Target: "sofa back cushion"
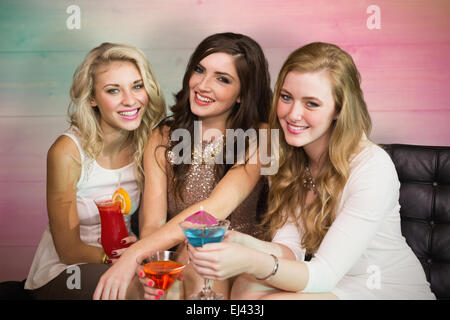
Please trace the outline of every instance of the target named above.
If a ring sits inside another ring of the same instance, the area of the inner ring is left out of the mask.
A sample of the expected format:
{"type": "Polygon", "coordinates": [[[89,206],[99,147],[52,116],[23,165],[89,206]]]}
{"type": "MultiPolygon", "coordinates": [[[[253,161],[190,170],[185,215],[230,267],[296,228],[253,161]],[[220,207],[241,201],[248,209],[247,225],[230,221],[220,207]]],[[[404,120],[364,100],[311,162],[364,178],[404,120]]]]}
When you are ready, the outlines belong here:
{"type": "Polygon", "coordinates": [[[438,147],[397,144],[381,145],[390,155],[395,165],[401,185],[400,193],[401,217],[402,232],[407,242],[421,262],[432,290],[438,299],[450,299],[450,147],[438,147]]]}

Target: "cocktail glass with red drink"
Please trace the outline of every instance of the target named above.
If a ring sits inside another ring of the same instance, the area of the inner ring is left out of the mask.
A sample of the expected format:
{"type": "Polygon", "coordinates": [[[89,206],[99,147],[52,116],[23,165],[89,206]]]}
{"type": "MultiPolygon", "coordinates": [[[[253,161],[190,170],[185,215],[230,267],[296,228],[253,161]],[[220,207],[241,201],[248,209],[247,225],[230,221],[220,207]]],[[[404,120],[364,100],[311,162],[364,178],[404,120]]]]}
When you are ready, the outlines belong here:
{"type": "Polygon", "coordinates": [[[121,204],[119,200],[113,200],[113,195],[104,195],[95,199],[94,201],[99,211],[101,223],[101,242],[104,250],[108,257],[112,257],[112,251],[128,247],[131,244],[122,244],[121,240],[129,236],[128,232],[121,209],[121,204]]]}

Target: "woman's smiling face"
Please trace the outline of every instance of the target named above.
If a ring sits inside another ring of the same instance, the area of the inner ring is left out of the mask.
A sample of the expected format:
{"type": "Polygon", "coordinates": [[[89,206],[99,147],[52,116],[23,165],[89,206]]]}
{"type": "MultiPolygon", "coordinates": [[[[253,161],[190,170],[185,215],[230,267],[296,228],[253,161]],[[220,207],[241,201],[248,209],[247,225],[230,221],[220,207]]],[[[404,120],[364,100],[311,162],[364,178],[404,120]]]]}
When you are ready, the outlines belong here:
{"type": "Polygon", "coordinates": [[[278,99],[277,108],[277,115],[287,143],[292,146],[308,149],[315,148],[314,153],[323,151],[328,145],[331,132],[331,124],[337,117],[330,78],[328,72],[324,70],[323,71],[302,73],[297,71],[292,71],[288,73],[285,79],[278,99]]]}
{"type": "Polygon", "coordinates": [[[235,65],[233,56],[229,54],[220,52],[216,52],[205,57],[194,69],[189,81],[190,95],[190,104],[191,112],[197,116],[202,120],[213,118],[223,120],[225,122],[230,114],[235,103],[240,102],[239,98],[240,92],[240,82],[235,65]]]}
{"type": "Polygon", "coordinates": [[[133,63],[124,61],[116,61],[97,68],[95,78],[95,92],[94,96],[91,100],[91,105],[98,108],[100,112],[100,124],[103,129],[110,127],[123,130],[132,131],[138,128],[141,122],[144,112],[144,110],[148,103],[148,95],[144,87],[143,81],[140,72],[133,63]]]}

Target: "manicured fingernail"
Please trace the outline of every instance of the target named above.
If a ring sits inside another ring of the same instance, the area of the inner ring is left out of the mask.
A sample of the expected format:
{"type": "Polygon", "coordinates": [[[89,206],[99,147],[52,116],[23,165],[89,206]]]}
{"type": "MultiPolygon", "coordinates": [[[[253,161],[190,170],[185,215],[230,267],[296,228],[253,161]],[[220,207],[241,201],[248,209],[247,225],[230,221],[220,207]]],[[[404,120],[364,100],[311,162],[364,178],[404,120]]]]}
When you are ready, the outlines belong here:
{"type": "Polygon", "coordinates": [[[148,283],[148,286],[153,287],[154,285],[154,283],[151,279],[148,283]]]}
{"type": "Polygon", "coordinates": [[[122,245],[127,243],[126,242],[125,240],[121,240],[120,242],[122,245]]]}
{"type": "Polygon", "coordinates": [[[141,271],[139,274],[140,277],[143,278],[144,278],[145,275],[144,272],[141,271]]]}
{"type": "Polygon", "coordinates": [[[164,293],[161,289],[158,293],[161,297],[164,293]]]}
{"type": "Polygon", "coordinates": [[[117,254],[117,252],[116,251],[112,251],[111,254],[112,256],[116,256],[117,254]]]}
{"type": "Polygon", "coordinates": [[[161,298],[159,296],[155,296],[156,301],[157,300],[161,298]]]}
{"type": "Polygon", "coordinates": [[[107,264],[112,264],[112,260],[110,259],[108,259],[107,262],[107,264]]]}

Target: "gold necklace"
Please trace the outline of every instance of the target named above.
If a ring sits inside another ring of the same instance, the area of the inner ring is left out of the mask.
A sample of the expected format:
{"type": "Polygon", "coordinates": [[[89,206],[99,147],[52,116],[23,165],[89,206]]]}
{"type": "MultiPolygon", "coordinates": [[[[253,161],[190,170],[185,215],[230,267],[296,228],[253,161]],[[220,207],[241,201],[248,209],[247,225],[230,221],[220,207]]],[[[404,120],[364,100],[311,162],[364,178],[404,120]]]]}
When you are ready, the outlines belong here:
{"type": "Polygon", "coordinates": [[[316,194],[318,193],[315,183],[314,179],[312,176],[308,163],[306,163],[305,166],[305,174],[303,178],[303,186],[307,189],[311,190],[312,191],[316,194]]]}
{"type": "Polygon", "coordinates": [[[204,145],[204,149],[202,150],[195,146],[194,145],[194,150],[192,156],[193,160],[193,164],[203,164],[201,165],[207,164],[212,165],[210,164],[215,164],[216,160],[215,158],[217,154],[223,153],[225,144],[225,138],[223,134],[217,138],[213,138],[210,142],[203,141],[204,145]]]}
{"type": "MultiPolygon", "coordinates": [[[[202,145],[203,149],[195,145],[189,164],[196,165],[204,165],[206,164],[211,165],[215,164],[216,156],[220,153],[224,153],[225,143],[225,139],[223,134],[217,138],[213,138],[210,142],[204,141],[203,140],[202,145]]],[[[171,150],[168,150],[168,157],[170,164],[181,164],[182,159],[171,150]]]]}

